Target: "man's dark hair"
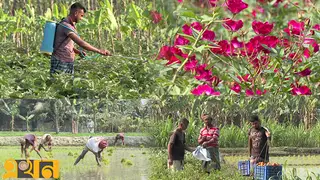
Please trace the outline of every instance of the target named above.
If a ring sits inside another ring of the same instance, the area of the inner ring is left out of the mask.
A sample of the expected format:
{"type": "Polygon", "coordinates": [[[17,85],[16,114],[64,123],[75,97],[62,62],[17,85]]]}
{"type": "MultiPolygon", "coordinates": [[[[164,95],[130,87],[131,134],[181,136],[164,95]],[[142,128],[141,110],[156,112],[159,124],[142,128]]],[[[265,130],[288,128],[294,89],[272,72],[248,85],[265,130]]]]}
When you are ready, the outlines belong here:
{"type": "Polygon", "coordinates": [[[183,118],[180,120],[180,124],[189,124],[189,122],[187,118],[183,118]]]}
{"type": "Polygon", "coordinates": [[[204,120],[208,120],[209,122],[213,122],[213,118],[212,117],[208,115],[209,116],[205,116],[204,119],[204,120]]]}
{"type": "Polygon", "coordinates": [[[77,3],[72,4],[70,8],[70,12],[73,12],[78,9],[82,9],[84,12],[85,14],[87,10],[86,9],[81,3],[77,2],[77,3]]]}
{"type": "Polygon", "coordinates": [[[251,117],[250,122],[260,121],[258,115],[254,115],[252,116],[251,117]]]}

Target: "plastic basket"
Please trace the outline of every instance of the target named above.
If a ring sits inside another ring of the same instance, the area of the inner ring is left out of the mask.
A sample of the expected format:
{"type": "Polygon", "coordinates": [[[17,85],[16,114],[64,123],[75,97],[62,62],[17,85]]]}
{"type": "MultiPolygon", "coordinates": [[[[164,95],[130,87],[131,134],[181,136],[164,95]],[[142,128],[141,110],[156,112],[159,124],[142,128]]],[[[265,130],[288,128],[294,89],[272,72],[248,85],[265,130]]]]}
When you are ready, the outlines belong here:
{"type": "Polygon", "coordinates": [[[244,176],[250,176],[250,161],[248,160],[246,161],[239,161],[238,164],[238,169],[241,175],[242,174],[244,176]]]}
{"type": "Polygon", "coordinates": [[[257,180],[281,180],[282,178],[282,167],[281,165],[279,166],[254,166],[254,179],[257,180]]]}

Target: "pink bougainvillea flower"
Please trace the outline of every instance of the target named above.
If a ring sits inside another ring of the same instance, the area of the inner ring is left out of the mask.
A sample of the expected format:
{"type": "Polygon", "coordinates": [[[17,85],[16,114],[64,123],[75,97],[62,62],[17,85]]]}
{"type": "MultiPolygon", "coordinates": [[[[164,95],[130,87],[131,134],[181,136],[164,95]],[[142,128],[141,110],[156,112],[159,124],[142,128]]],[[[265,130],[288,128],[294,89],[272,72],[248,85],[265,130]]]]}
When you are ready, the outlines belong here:
{"type": "Polygon", "coordinates": [[[159,23],[162,19],[162,18],[161,14],[156,11],[150,11],[151,19],[152,17],[152,22],[155,24],[159,23]]]}
{"type": "Polygon", "coordinates": [[[216,7],[218,5],[216,4],[218,0],[209,0],[209,5],[210,3],[211,7],[216,7]]]}
{"type": "Polygon", "coordinates": [[[260,70],[262,68],[266,68],[268,65],[270,61],[269,62],[269,57],[267,56],[261,56],[260,58],[256,58],[252,60],[251,61],[251,65],[252,63],[253,67],[260,70]]]}
{"type": "Polygon", "coordinates": [[[237,76],[237,77],[240,81],[241,82],[251,82],[251,79],[250,74],[246,74],[243,76],[237,76]]]}
{"type": "Polygon", "coordinates": [[[191,22],[191,27],[192,27],[197,30],[200,31],[202,30],[202,26],[200,22],[193,22],[192,24],[191,22]]]}
{"type": "Polygon", "coordinates": [[[183,37],[184,36],[177,35],[176,39],[174,43],[175,47],[177,45],[184,45],[189,44],[190,41],[183,37]]]}
{"type": "Polygon", "coordinates": [[[278,7],[281,2],[283,2],[283,0],[277,0],[273,5],[274,7],[278,7]]]}
{"type": "Polygon", "coordinates": [[[312,27],[312,28],[316,30],[320,31],[320,24],[317,24],[312,27]]]}
{"type": "Polygon", "coordinates": [[[214,91],[214,89],[208,85],[206,84],[204,85],[200,85],[191,91],[191,93],[197,96],[199,96],[203,94],[216,96],[220,96],[220,92],[216,91],[214,91]]]}
{"type": "Polygon", "coordinates": [[[246,89],[245,93],[246,91],[246,96],[254,96],[254,92],[252,90],[248,89],[246,89]]]}
{"type": "Polygon", "coordinates": [[[219,47],[211,48],[211,51],[216,54],[221,54],[226,56],[231,55],[232,55],[232,50],[231,46],[227,40],[223,40],[219,42],[218,43],[219,47]]]}
{"type": "Polygon", "coordinates": [[[206,70],[202,72],[197,74],[195,77],[196,79],[200,81],[211,82],[212,80],[212,74],[211,70],[206,70]]]}
{"type": "Polygon", "coordinates": [[[165,65],[169,65],[175,63],[181,63],[181,61],[175,56],[179,56],[183,58],[187,58],[188,55],[183,53],[180,49],[176,47],[164,46],[163,47],[162,46],[158,55],[157,59],[164,59],[168,60],[168,63],[165,65]]]}
{"type": "Polygon", "coordinates": [[[288,27],[283,30],[290,36],[293,35],[301,35],[302,33],[303,30],[304,32],[304,22],[294,21],[296,20],[290,20],[288,23],[288,27]]]}
{"type": "Polygon", "coordinates": [[[291,46],[291,43],[288,39],[284,38],[280,40],[279,41],[279,45],[283,47],[287,48],[291,46]]]}
{"type": "Polygon", "coordinates": [[[222,81],[220,78],[216,76],[212,76],[211,81],[212,79],[212,83],[215,88],[217,86],[221,83],[219,82],[223,82],[222,81]]]}
{"type": "Polygon", "coordinates": [[[265,90],[261,91],[263,90],[257,89],[256,92],[256,94],[261,96],[262,95],[267,93],[267,91],[265,90]]]}
{"type": "Polygon", "coordinates": [[[239,42],[237,39],[237,37],[234,37],[231,41],[231,46],[232,44],[233,48],[241,48],[245,45],[244,44],[243,42],[239,42]]]}
{"type": "Polygon", "coordinates": [[[184,1],[182,0],[176,0],[180,3],[182,3],[184,1]]]}
{"type": "Polygon", "coordinates": [[[314,53],[315,53],[319,51],[319,44],[315,43],[312,45],[314,49],[314,53]]]}
{"type": "Polygon", "coordinates": [[[187,71],[195,71],[195,70],[197,66],[198,61],[194,58],[190,58],[186,63],[184,66],[184,70],[187,71]]]}
{"type": "Polygon", "coordinates": [[[171,50],[170,52],[170,47],[165,45],[166,46],[161,47],[160,51],[158,55],[157,59],[168,59],[166,60],[170,59],[171,55],[172,56],[171,50]]]}
{"type": "Polygon", "coordinates": [[[196,69],[195,68],[197,74],[200,74],[206,71],[207,71],[206,68],[207,64],[201,64],[197,66],[196,69]]]}
{"type": "Polygon", "coordinates": [[[316,40],[312,38],[305,38],[303,43],[306,44],[311,44],[314,49],[314,53],[317,53],[315,52],[319,51],[319,46],[316,40]]]}
{"type": "Polygon", "coordinates": [[[279,39],[275,36],[265,36],[260,39],[260,44],[263,44],[269,47],[270,48],[275,48],[279,42],[279,39]]]}
{"type": "Polygon", "coordinates": [[[259,35],[266,35],[270,34],[270,33],[272,30],[274,26],[274,25],[272,22],[271,24],[268,22],[253,21],[252,23],[252,27],[255,33],[259,35]]]}
{"type": "Polygon", "coordinates": [[[299,87],[292,85],[292,89],[291,91],[293,95],[312,95],[312,93],[310,89],[306,86],[299,86],[299,87]]]}
{"type": "Polygon", "coordinates": [[[192,31],[191,27],[187,24],[186,24],[182,26],[182,32],[186,34],[191,36],[192,35],[192,31]]]}
{"type": "Polygon", "coordinates": [[[309,58],[310,57],[310,53],[309,49],[306,48],[303,53],[303,54],[305,58],[309,58]]]}
{"type": "Polygon", "coordinates": [[[210,30],[206,30],[203,34],[202,40],[203,39],[211,41],[214,41],[215,35],[215,33],[214,32],[210,30]]]}
{"type": "Polygon", "coordinates": [[[243,0],[226,0],[226,5],[229,11],[230,11],[234,14],[237,14],[248,7],[248,4],[247,4],[243,2],[241,1],[243,0]]]}
{"type": "Polygon", "coordinates": [[[238,83],[234,82],[232,87],[230,89],[237,93],[240,93],[241,91],[241,87],[238,83]]]}
{"type": "Polygon", "coordinates": [[[310,68],[307,68],[303,70],[303,71],[295,73],[298,75],[302,77],[309,76],[311,73],[312,72],[310,68]]]}
{"type": "Polygon", "coordinates": [[[223,27],[224,27],[228,30],[234,32],[238,31],[239,29],[243,27],[243,22],[242,20],[238,20],[238,21],[230,19],[231,18],[225,18],[224,20],[223,27]]]}
{"type": "Polygon", "coordinates": [[[260,6],[255,6],[257,7],[253,9],[251,13],[254,18],[256,18],[257,13],[261,13],[262,14],[266,11],[260,6]]]}

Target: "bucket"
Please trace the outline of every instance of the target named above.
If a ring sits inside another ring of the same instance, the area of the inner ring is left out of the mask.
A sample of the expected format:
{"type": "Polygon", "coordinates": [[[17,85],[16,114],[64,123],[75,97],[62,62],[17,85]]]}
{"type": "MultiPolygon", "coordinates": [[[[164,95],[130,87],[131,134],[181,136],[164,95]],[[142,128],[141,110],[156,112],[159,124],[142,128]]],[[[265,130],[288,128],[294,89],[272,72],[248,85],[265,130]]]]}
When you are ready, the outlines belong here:
{"type": "Polygon", "coordinates": [[[51,55],[53,51],[53,48],[55,36],[56,26],[56,22],[52,21],[47,21],[45,25],[44,31],[44,35],[42,43],[40,48],[40,52],[46,54],[51,55]]]}

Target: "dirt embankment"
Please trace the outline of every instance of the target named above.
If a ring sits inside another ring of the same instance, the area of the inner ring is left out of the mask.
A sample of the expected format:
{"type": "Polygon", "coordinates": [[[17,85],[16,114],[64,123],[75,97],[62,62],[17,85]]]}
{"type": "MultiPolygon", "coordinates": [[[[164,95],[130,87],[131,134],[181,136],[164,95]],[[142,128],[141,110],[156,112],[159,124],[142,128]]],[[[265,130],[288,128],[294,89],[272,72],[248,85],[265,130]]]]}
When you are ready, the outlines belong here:
{"type": "MultiPolygon", "coordinates": [[[[56,146],[81,146],[85,145],[89,137],[83,136],[85,137],[73,137],[55,136],[53,140],[53,145],[56,146]]],[[[125,137],[125,144],[126,146],[135,147],[142,145],[146,147],[154,147],[155,145],[153,142],[152,138],[143,136],[127,136],[129,137],[125,137]]],[[[11,136],[13,137],[0,137],[0,146],[15,146],[20,145],[19,142],[19,138],[22,138],[19,136],[15,137],[11,136]]],[[[113,136],[105,136],[108,140],[110,146],[113,146],[114,144],[115,137],[113,136]]],[[[39,135],[37,138],[39,143],[41,138],[39,135]]],[[[119,141],[117,141],[117,145],[123,143],[119,141]]]]}

